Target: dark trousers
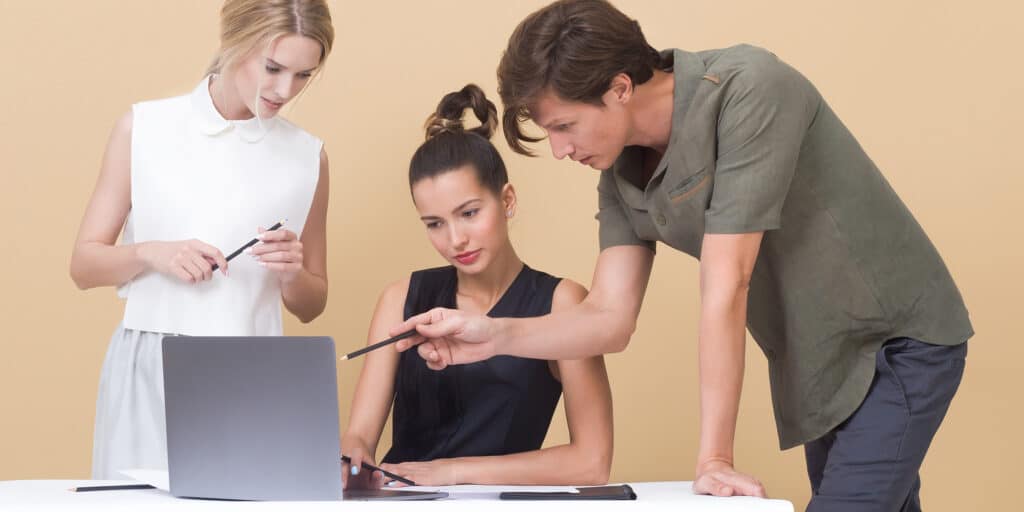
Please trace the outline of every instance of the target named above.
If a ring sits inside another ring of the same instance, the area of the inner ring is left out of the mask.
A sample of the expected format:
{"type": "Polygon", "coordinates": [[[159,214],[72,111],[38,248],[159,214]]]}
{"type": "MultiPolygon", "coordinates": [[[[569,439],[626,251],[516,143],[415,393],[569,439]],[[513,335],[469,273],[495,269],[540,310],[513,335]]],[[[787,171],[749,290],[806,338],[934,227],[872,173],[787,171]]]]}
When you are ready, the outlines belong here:
{"type": "Polygon", "coordinates": [[[921,511],[919,469],[934,435],[941,423],[961,380],[967,349],[967,343],[954,346],[933,345],[909,338],[898,338],[886,342],[876,355],[876,375],[862,404],[848,419],[826,435],[805,445],[807,468],[812,490],[808,512],[831,511],[921,511]]]}

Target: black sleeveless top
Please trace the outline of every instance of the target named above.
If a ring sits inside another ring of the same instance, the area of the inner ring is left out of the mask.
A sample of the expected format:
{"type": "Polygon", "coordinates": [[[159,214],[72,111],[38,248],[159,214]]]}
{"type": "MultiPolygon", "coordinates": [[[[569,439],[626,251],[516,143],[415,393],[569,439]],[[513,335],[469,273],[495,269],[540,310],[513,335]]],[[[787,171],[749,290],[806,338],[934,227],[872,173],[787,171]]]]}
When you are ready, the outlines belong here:
{"type": "MultiPolygon", "coordinates": [[[[430,370],[415,349],[402,352],[396,376],[392,445],[382,462],[395,463],[456,457],[501,455],[540,449],[561,393],[561,384],[552,375],[547,361],[509,356],[497,356],[482,362],[451,366],[441,371],[430,370]]],[[[529,317],[545,315],[550,312],[554,291],[560,279],[525,266],[487,315],[491,317],[529,317]]],[[[457,275],[454,266],[415,271],[411,276],[404,312],[405,319],[436,307],[456,308],[457,275]]]]}

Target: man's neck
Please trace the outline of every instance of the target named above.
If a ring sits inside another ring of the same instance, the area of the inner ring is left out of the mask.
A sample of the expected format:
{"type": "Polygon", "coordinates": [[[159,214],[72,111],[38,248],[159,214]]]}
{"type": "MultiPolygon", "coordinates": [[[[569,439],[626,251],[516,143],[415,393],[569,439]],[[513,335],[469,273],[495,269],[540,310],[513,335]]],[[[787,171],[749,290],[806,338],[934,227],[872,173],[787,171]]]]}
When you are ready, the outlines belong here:
{"type": "Polygon", "coordinates": [[[673,109],[674,105],[674,75],[670,72],[655,70],[651,79],[635,88],[630,104],[633,118],[633,131],[626,145],[647,147],[661,154],[665,154],[671,135],[673,109]]]}

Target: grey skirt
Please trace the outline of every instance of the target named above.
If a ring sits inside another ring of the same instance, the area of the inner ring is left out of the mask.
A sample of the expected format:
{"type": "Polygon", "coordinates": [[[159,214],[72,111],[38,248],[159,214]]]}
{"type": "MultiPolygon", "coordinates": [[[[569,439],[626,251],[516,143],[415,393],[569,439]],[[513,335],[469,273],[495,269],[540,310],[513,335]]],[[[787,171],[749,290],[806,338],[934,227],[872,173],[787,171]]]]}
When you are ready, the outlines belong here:
{"type": "Polygon", "coordinates": [[[113,334],[102,368],[96,406],[92,467],[92,479],[125,479],[118,470],[131,469],[166,469],[167,465],[161,341],[165,334],[127,329],[119,324],[113,334]]]}

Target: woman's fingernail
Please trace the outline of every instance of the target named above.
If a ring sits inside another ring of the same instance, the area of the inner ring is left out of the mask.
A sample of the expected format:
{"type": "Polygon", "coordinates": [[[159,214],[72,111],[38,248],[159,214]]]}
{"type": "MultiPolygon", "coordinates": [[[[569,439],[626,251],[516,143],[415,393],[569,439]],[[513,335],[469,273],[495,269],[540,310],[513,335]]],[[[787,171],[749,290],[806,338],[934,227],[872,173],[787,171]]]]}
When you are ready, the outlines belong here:
{"type": "Polygon", "coordinates": [[[359,474],[359,467],[354,465],[352,466],[351,467],[351,474],[354,476],[359,474]]]}
{"type": "Polygon", "coordinates": [[[267,265],[267,263],[263,261],[258,261],[258,264],[263,267],[266,267],[267,265]]]}

